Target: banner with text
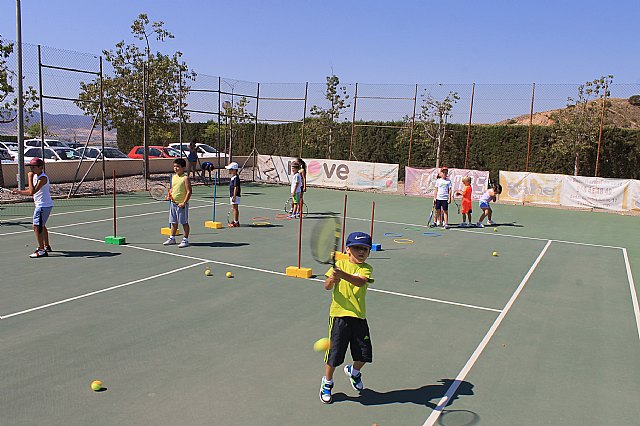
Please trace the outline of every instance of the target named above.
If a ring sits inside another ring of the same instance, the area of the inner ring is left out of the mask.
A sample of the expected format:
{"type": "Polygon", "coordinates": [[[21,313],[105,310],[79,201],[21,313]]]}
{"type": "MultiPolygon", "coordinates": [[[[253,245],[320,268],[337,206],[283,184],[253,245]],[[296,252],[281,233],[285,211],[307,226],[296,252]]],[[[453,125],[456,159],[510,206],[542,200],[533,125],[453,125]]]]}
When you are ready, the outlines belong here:
{"type": "MultiPolygon", "coordinates": [[[[335,188],[345,188],[357,190],[374,190],[382,192],[397,192],[399,166],[396,164],[376,163],[321,159],[306,159],[307,169],[307,184],[311,186],[317,186],[335,188]]],[[[288,157],[265,155],[258,155],[257,180],[264,182],[290,184],[290,165],[296,158],[288,157]]]]}
{"type": "MultiPolygon", "coordinates": [[[[429,169],[405,167],[405,195],[409,195],[429,197],[433,197],[438,168],[429,168],[429,169]]],[[[471,176],[472,196],[472,200],[477,200],[488,187],[489,171],[482,171],[466,169],[449,169],[448,176],[452,183],[453,194],[456,190],[461,190],[465,187],[461,180],[466,176],[471,176]]]]}
{"type": "Polygon", "coordinates": [[[500,171],[500,182],[504,189],[499,200],[509,202],[548,204],[584,208],[595,208],[619,211],[626,211],[634,209],[640,209],[640,181],[635,180],[615,179],[561,175],[500,171]]]}

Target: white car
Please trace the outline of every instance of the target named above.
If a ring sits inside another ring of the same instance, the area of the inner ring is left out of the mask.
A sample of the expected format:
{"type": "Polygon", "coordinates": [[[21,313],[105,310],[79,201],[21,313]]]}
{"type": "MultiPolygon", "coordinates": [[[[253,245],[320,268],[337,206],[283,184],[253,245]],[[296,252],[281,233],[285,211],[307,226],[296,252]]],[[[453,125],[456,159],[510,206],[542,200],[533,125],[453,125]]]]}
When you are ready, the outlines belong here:
{"type": "Polygon", "coordinates": [[[12,161],[17,161],[18,155],[19,147],[17,142],[13,142],[5,141],[4,142],[0,142],[0,148],[3,148],[9,151],[9,154],[15,159],[12,161]]]}
{"type": "Polygon", "coordinates": [[[47,161],[74,160],[78,160],[81,158],[75,150],[71,148],[67,148],[53,147],[44,149],[44,157],[41,148],[32,148],[25,149],[24,158],[24,162],[28,163],[34,158],[43,158],[47,161]]]}
{"type": "MultiPolygon", "coordinates": [[[[55,139],[48,139],[44,138],[44,147],[51,147],[70,148],[66,143],[55,139]]],[[[37,138],[32,138],[34,139],[29,139],[24,141],[25,147],[25,151],[29,147],[41,147],[42,143],[41,139],[37,138]]]]}
{"type": "MultiPolygon", "coordinates": [[[[225,154],[222,152],[218,153],[218,151],[214,148],[209,145],[201,143],[197,143],[196,148],[199,158],[215,158],[219,156],[223,158],[225,154]]],[[[172,143],[168,145],[168,146],[178,150],[182,149],[183,153],[185,157],[190,153],[189,144],[172,143]]]]}
{"type": "MultiPolygon", "coordinates": [[[[101,159],[101,147],[81,147],[76,150],[79,156],[83,157],[85,159],[93,159],[97,158],[101,159]]],[[[130,159],[127,155],[118,149],[113,147],[104,147],[105,159],[130,159]]]]}

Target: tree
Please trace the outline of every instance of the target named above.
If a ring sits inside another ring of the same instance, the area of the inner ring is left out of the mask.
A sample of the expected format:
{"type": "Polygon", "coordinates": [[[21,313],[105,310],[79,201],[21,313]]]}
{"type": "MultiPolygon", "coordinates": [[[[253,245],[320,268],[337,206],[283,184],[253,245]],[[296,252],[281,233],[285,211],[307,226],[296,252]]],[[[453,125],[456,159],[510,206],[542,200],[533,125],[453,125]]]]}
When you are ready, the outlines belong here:
{"type": "Polygon", "coordinates": [[[457,92],[450,91],[446,97],[442,100],[437,100],[429,93],[423,96],[423,102],[421,106],[421,110],[417,117],[417,121],[421,129],[428,138],[434,142],[435,157],[436,161],[435,165],[436,169],[440,167],[441,150],[443,143],[447,137],[448,123],[452,116],[452,112],[453,107],[460,98],[457,92]]]}
{"type": "MultiPolygon", "coordinates": [[[[149,132],[152,144],[154,139],[166,137],[166,129],[172,122],[179,119],[180,101],[183,111],[186,106],[185,99],[189,89],[189,80],[193,81],[196,75],[181,59],[182,53],[165,54],[151,51],[150,37],[160,42],[175,37],[164,28],[164,22],[160,21],[151,24],[146,14],[140,14],[130,27],[134,38],[145,42],[143,50],[134,43],[126,45],[124,40],[117,43],[114,50],[103,50],[104,58],[113,66],[113,75],[103,76],[104,104],[106,126],[111,129],[115,128],[129,137],[124,141],[119,137],[120,148],[125,150],[139,143],[143,138],[142,130],[145,124],[144,105],[146,100],[146,127],[159,126],[158,130],[149,132]],[[146,97],[144,81],[145,70],[147,76],[146,97]]],[[[77,105],[88,115],[95,115],[100,95],[100,81],[97,79],[91,82],[81,84],[81,91],[77,105]]],[[[189,116],[183,112],[183,121],[189,116]]],[[[160,144],[165,141],[157,140],[160,144]]]]}
{"type": "Polygon", "coordinates": [[[316,120],[309,120],[310,132],[314,132],[318,134],[320,140],[327,139],[327,158],[332,158],[334,143],[334,139],[339,128],[339,122],[342,111],[351,106],[346,103],[349,96],[347,93],[346,86],[340,86],[339,78],[335,74],[326,77],[326,83],[325,98],[329,101],[330,107],[326,108],[315,105],[311,107],[310,113],[316,120]]]}
{"type": "Polygon", "coordinates": [[[599,124],[601,117],[603,105],[596,100],[609,96],[609,87],[613,80],[613,75],[607,75],[578,86],[578,94],[577,98],[567,97],[567,107],[550,117],[554,120],[553,130],[554,140],[551,149],[562,155],[571,155],[574,160],[574,175],[578,176],[580,169],[580,157],[597,143],[599,135],[599,124]]]}
{"type": "Polygon", "coordinates": [[[237,140],[236,136],[241,128],[240,125],[250,123],[255,121],[255,115],[247,110],[249,99],[245,96],[241,96],[240,99],[234,102],[226,101],[222,103],[221,120],[221,125],[219,131],[217,121],[212,120],[208,121],[204,134],[205,138],[213,140],[217,140],[218,132],[222,132],[225,145],[224,151],[231,154],[230,144],[234,139],[237,140]]]}
{"type": "MultiPolygon", "coordinates": [[[[14,82],[17,78],[16,73],[8,68],[7,59],[12,55],[14,46],[13,43],[5,41],[0,34],[0,123],[10,123],[17,119],[17,109],[18,99],[15,92],[14,82]]],[[[37,91],[30,85],[23,93],[23,98],[26,111],[30,113],[39,108],[37,91]]],[[[28,121],[29,114],[26,114],[24,119],[28,121]]]]}
{"type": "MultiPolygon", "coordinates": [[[[41,138],[41,126],[39,120],[30,125],[25,128],[25,134],[30,138],[41,138]]],[[[44,125],[44,136],[49,136],[51,137],[56,135],[50,131],[48,126],[44,125]]]]}

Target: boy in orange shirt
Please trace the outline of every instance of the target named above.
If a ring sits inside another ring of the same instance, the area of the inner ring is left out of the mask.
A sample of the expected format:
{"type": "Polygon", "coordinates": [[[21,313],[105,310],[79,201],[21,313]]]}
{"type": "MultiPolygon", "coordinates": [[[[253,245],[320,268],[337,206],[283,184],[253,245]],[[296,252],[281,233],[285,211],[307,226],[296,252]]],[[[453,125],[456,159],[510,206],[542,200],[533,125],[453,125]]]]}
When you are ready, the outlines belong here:
{"type": "Polygon", "coordinates": [[[456,191],[454,195],[462,196],[462,204],[461,208],[462,218],[462,222],[460,223],[460,227],[473,227],[472,216],[472,197],[471,176],[465,176],[462,180],[465,189],[456,191]]]}

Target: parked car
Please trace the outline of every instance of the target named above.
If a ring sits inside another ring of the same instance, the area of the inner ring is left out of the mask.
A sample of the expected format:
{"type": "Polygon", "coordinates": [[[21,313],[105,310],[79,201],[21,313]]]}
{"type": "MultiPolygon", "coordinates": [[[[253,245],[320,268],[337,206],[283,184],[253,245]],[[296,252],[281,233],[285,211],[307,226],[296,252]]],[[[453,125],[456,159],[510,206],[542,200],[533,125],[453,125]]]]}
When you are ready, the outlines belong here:
{"type": "Polygon", "coordinates": [[[13,142],[5,141],[4,142],[0,142],[0,148],[3,148],[8,150],[10,154],[14,157],[14,161],[17,161],[19,146],[17,142],[13,142]]]}
{"type": "MultiPolygon", "coordinates": [[[[171,147],[155,146],[149,146],[149,158],[167,158],[180,157],[179,151],[171,147]]],[[[128,158],[139,159],[144,158],[144,146],[134,146],[128,154],[128,158]]]]}
{"type": "MultiPolygon", "coordinates": [[[[97,158],[101,159],[101,148],[97,147],[82,147],[77,149],[78,155],[86,159],[93,159],[97,158]]],[[[104,147],[105,159],[130,159],[127,155],[118,149],[113,147],[104,147]]]]}
{"type": "Polygon", "coordinates": [[[48,148],[44,148],[44,156],[41,147],[36,148],[32,147],[25,150],[24,157],[24,162],[28,163],[31,159],[36,157],[51,161],[68,160],[78,160],[81,158],[78,154],[74,149],[70,148],[52,147],[48,148]]]}
{"type": "MultiPolygon", "coordinates": [[[[219,155],[217,150],[209,145],[201,143],[197,143],[196,146],[197,153],[199,158],[214,157],[223,156],[226,155],[222,152],[219,153],[219,155]]],[[[178,150],[182,150],[185,157],[190,153],[189,144],[172,143],[168,146],[178,150]]]]}
{"type": "Polygon", "coordinates": [[[15,161],[14,157],[8,149],[0,147],[0,162],[5,163],[10,163],[15,161]]]}
{"type": "MultiPolygon", "coordinates": [[[[66,143],[55,139],[46,139],[45,137],[44,142],[45,147],[52,147],[71,148],[66,143]]],[[[42,143],[41,139],[37,138],[32,138],[34,139],[29,139],[24,141],[25,149],[28,147],[41,147],[42,143]]]]}

